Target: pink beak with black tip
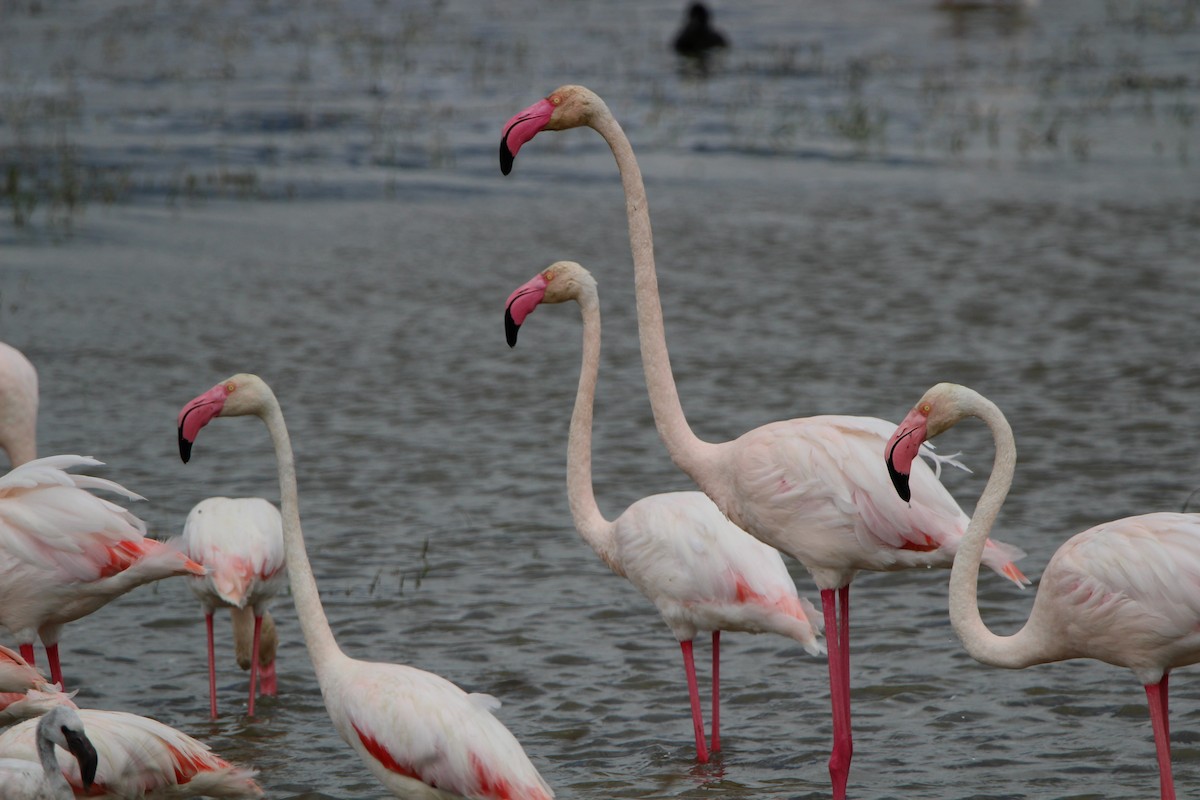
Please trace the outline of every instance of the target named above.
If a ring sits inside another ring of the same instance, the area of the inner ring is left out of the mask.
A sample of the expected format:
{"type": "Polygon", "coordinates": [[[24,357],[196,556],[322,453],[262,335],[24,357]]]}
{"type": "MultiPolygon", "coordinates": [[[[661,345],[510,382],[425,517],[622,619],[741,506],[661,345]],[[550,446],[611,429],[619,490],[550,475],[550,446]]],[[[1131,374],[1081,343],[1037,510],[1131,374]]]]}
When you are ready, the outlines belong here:
{"type": "Polygon", "coordinates": [[[506,303],[505,318],[505,328],[507,341],[510,347],[515,346],[519,329],[524,320],[544,298],[547,282],[543,274],[539,274],[511,293],[506,303]]]}
{"type": "Polygon", "coordinates": [[[531,139],[544,128],[555,110],[555,106],[548,99],[543,99],[514,116],[505,124],[502,139],[499,148],[500,167],[503,175],[508,175],[511,171],[516,156],[522,145],[531,139]]]}
{"type": "Polygon", "coordinates": [[[199,430],[220,414],[229,393],[223,382],[185,404],[178,417],[178,441],[181,458],[185,464],[190,460],[191,449],[199,430]]]}
{"type": "Polygon", "coordinates": [[[926,441],[926,413],[915,407],[899,425],[885,447],[885,454],[889,475],[900,498],[906,502],[911,501],[911,490],[909,484],[912,463],[918,455],[921,445],[926,441]]]}

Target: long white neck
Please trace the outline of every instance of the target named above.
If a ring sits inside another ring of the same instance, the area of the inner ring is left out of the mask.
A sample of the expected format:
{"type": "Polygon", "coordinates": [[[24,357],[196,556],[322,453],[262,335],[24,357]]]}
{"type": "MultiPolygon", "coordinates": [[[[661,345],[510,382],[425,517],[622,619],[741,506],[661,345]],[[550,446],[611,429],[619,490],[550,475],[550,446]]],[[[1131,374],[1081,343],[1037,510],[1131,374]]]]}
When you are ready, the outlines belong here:
{"type": "Polygon", "coordinates": [[[602,114],[591,125],[611,147],[620,172],[626,200],[629,235],[634,265],[636,301],[642,360],[656,427],[674,463],[695,479],[712,444],[701,441],[690,428],[680,402],[669,359],[655,265],[647,198],[641,174],[631,144],[612,114],[602,114]]]}
{"type": "Polygon", "coordinates": [[[968,414],[981,418],[992,432],[996,450],[992,470],[985,488],[978,501],[953,563],[949,587],[949,609],[952,625],[966,651],[975,659],[989,665],[1006,668],[1021,668],[1056,659],[1042,639],[1036,625],[1029,622],[1019,631],[1010,636],[1000,636],[991,632],[981,618],[977,600],[978,575],[987,539],[1011,486],[1015,469],[1016,449],[1012,430],[999,408],[982,396],[972,392],[967,402],[968,414]]]}
{"type": "Polygon", "coordinates": [[[601,325],[598,299],[594,292],[578,297],[583,319],[583,341],[581,370],[569,433],[567,465],[567,484],[570,509],[578,533],[609,566],[614,568],[613,524],[604,517],[598,507],[593,490],[591,462],[593,412],[598,373],[601,342],[601,325]]]}
{"type": "Polygon", "coordinates": [[[286,564],[291,590],[299,621],[318,680],[320,683],[327,673],[324,668],[330,661],[343,656],[337,645],[321,603],[318,588],[307,556],[300,522],[297,485],[294,458],[289,436],[278,401],[272,403],[263,416],[275,448],[281,497],[280,504],[286,564]]]}
{"type": "Polygon", "coordinates": [[[40,734],[37,738],[37,752],[44,772],[43,785],[47,791],[44,796],[66,800],[74,797],[73,790],[59,766],[54,743],[40,734]]]}

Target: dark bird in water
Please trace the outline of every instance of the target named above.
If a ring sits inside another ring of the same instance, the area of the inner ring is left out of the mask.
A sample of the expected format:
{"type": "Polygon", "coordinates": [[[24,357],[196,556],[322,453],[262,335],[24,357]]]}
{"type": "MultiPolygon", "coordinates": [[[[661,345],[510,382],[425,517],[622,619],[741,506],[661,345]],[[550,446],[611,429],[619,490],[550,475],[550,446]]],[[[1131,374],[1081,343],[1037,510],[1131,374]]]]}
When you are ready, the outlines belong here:
{"type": "Polygon", "coordinates": [[[710,10],[701,2],[692,2],[688,9],[688,18],[686,23],[676,36],[672,45],[678,54],[686,56],[702,56],[712,49],[729,47],[728,39],[719,31],[710,26],[710,10]]]}

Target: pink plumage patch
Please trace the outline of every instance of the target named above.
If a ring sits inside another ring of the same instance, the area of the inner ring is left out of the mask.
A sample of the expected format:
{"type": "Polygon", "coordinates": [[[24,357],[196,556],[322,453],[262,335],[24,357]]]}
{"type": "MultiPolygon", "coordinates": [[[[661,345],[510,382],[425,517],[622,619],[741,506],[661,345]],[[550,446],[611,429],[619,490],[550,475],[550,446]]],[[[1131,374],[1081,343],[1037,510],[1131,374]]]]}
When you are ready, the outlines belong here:
{"type": "Polygon", "coordinates": [[[376,739],[366,734],[356,725],[352,725],[361,742],[371,756],[375,758],[384,768],[403,776],[423,782],[432,787],[437,788],[434,784],[427,782],[410,766],[404,765],[397,761],[393,755],[376,739]]]}

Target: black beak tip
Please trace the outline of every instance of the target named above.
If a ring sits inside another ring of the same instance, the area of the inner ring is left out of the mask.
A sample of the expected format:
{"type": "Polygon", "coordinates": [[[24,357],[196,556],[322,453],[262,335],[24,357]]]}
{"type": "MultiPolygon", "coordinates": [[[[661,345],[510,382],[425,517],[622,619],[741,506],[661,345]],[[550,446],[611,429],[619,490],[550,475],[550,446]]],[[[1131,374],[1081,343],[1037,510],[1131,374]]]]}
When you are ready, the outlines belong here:
{"type": "Polygon", "coordinates": [[[184,463],[188,463],[190,459],[193,443],[187,440],[184,435],[181,427],[178,436],[178,440],[180,456],[184,463]]]}
{"type": "Polygon", "coordinates": [[[499,147],[499,156],[501,172],[505,176],[509,175],[513,166],[515,158],[508,148],[506,142],[502,141],[499,147]]]}
{"type": "Polygon", "coordinates": [[[98,755],[93,745],[87,737],[81,732],[73,730],[69,730],[64,727],[63,732],[69,749],[78,761],[80,769],[80,775],[85,789],[90,788],[94,782],[98,764],[98,755]]]}
{"type": "Polygon", "coordinates": [[[505,330],[507,342],[510,347],[515,347],[520,326],[513,320],[510,310],[506,309],[505,316],[505,330]]]}
{"type": "Polygon", "coordinates": [[[891,459],[889,458],[887,462],[888,470],[890,478],[897,493],[902,500],[907,503],[911,500],[911,491],[909,481],[910,475],[901,473],[894,469],[891,459]]]}

